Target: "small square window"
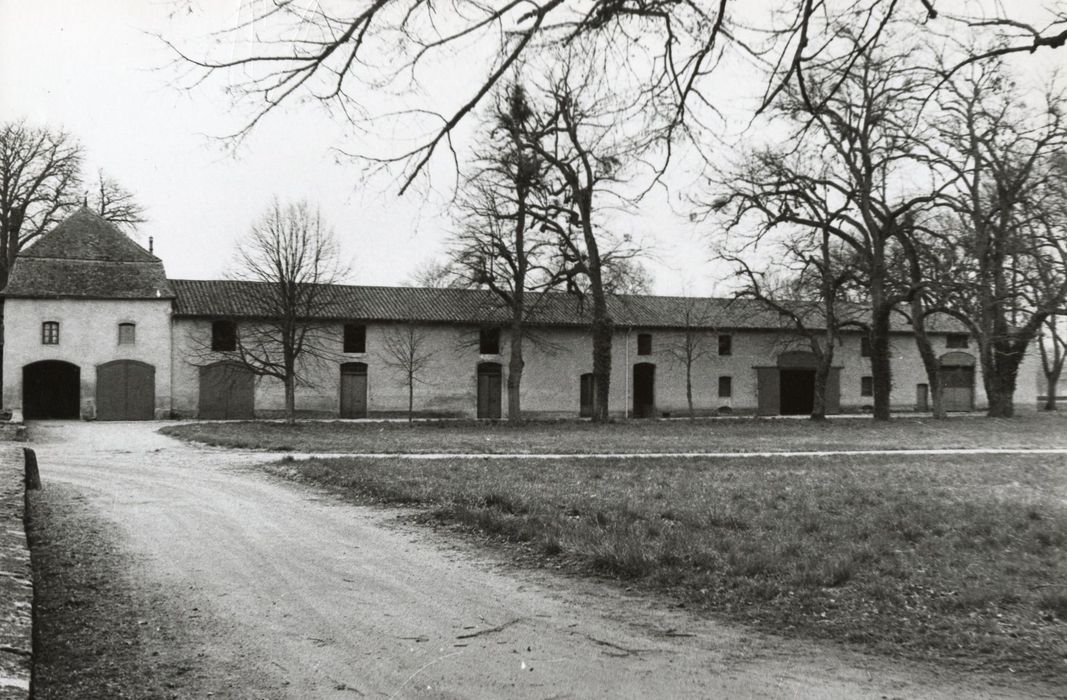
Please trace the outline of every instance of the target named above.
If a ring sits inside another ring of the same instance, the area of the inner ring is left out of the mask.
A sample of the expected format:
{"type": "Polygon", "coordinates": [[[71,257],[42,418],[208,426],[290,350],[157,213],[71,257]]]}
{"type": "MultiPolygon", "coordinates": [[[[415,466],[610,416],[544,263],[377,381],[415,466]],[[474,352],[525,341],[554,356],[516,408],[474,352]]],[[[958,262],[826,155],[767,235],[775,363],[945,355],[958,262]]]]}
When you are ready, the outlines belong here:
{"type": "Polygon", "coordinates": [[[949,349],[964,349],[968,348],[968,334],[957,334],[948,334],[946,338],[946,347],[949,349]]]}
{"type": "Polygon", "coordinates": [[[59,344],[59,322],[44,322],[42,325],[42,344],[55,345],[59,344]]]}
{"type": "Polygon", "coordinates": [[[130,345],[135,344],[136,332],[136,324],[132,323],[120,323],[118,326],[118,343],[121,345],[130,345]]]}
{"type": "Polygon", "coordinates": [[[874,395],[873,386],[873,376],[863,376],[861,379],[861,396],[870,397],[874,395]]]}
{"type": "Polygon", "coordinates": [[[212,322],[212,332],[211,349],[214,351],[236,351],[237,341],[236,322],[227,320],[220,320],[212,322]]]}
{"type": "Polygon", "coordinates": [[[651,334],[646,333],[642,333],[637,335],[637,355],[652,355],[652,338],[651,334]]]}
{"type": "Polygon", "coordinates": [[[344,324],[343,353],[366,353],[366,326],[362,324],[344,324]]]}
{"type": "Polygon", "coordinates": [[[495,355],[500,353],[500,328],[480,328],[479,347],[479,353],[485,355],[495,355]]]}
{"type": "Polygon", "coordinates": [[[863,335],[860,340],[861,344],[861,357],[871,357],[871,341],[869,335],[863,335]]]}
{"type": "Polygon", "coordinates": [[[718,355],[723,356],[727,356],[732,355],[732,335],[718,335],[718,355]]]}
{"type": "Polygon", "coordinates": [[[728,398],[732,396],[732,376],[720,376],[718,379],[718,396],[721,398],[728,398]]]}

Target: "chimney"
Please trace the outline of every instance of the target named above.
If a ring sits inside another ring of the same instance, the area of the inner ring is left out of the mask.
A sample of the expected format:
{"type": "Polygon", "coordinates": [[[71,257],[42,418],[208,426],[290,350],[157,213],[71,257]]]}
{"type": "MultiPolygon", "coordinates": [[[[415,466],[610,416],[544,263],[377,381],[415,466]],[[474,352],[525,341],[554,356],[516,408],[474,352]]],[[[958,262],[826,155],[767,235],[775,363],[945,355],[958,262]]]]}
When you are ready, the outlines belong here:
{"type": "Polygon", "coordinates": [[[150,254],[154,254],[153,247],[154,249],[154,244],[153,237],[151,236],[150,235],[148,240],[149,246],[149,252],[150,254]]]}

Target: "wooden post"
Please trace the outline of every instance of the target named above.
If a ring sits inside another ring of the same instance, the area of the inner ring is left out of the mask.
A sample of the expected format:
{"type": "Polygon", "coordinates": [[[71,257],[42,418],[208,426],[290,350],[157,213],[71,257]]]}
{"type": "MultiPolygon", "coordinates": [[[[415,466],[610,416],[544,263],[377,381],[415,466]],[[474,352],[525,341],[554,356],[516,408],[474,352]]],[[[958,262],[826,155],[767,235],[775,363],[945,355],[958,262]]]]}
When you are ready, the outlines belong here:
{"type": "Polygon", "coordinates": [[[36,455],[34,450],[30,448],[23,448],[25,460],[25,486],[26,490],[41,489],[41,484],[39,470],[36,455]]]}

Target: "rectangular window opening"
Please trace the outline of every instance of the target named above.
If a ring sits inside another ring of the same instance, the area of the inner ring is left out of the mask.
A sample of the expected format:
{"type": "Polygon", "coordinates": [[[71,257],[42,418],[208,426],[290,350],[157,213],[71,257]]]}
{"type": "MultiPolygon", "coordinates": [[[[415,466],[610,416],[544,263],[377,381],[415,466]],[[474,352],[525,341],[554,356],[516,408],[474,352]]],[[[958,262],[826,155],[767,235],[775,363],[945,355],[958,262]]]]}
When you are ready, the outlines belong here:
{"type": "Polygon", "coordinates": [[[958,334],[954,333],[952,334],[948,334],[946,338],[946,347],[949,349],[964,349],[968,348],[968,334],[958,334]]]}
{"type": "Polygon", "coordinates": [[[136,324],[132,323],[120,323],[118,326],[118,343],[121,345],[130,345],[135,344],[136,338],[136,324]]]}
{"type": "Polygon", "coordinates": [[[718,379],[718,396],[721,398],[730,398],[732,395],[732,376],[720,376],[718,379]]]}
{"type": "Polygon", "coordinates": [[[871,357],[871,340],[869,336],[865,334],[866,335],[861,336],[861,357],[871,357]]]}
{"type": "Polygon", "coordinates": [[[652,355],[652,338],[651,334],[646,333],[642,333],[637,335],[637,355],[652,355]]]}
{"type": "Polygon", "coordinates": [[[861,396],[868,397],[873,396],[873,376],[863,376],[861,379],[861,396]]]}
{"type": "Polygon", "coordinates": [[[479,344],[479,353],[485,355],[495,355],[500,353],[500,328],[484,328],[480,329],[479,344]]]}
{"type": "Polygon", "coordinates": [[[718,355],[723,356],[727,356],[732,355],[732,335],[718,335],[718,355]]]}
{"type": "Polygon", "coordinates": [[[42,344],[55,345],[59,344],[59,322],[44,322],[42,325],[42,344]]]}
{"type": "Polygon", "coordinates": [[[212,332],[211,349],[214,351],[236,351],[237,337],[236,324],[234,321],[222,320],[217,320],[212,323],[212,332]]]}
{"type": "Polygon", "coordinates": [[[362,324],[345,324],[343,332],[343,353],[366,353],[366,326],[362,324]]]}

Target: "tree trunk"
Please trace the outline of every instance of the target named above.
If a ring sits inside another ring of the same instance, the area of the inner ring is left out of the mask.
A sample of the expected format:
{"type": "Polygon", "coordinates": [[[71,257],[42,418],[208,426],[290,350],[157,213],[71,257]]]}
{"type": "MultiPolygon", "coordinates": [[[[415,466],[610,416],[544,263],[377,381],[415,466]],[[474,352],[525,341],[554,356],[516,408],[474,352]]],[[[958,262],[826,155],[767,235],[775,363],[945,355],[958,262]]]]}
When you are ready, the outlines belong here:
{"type": "Polygon", "coordinates": [[[827,393],[827,386],[830,373],[830,366],[832,362],[832,353],[826,353],[825,357],[820,358],[816,367],[814,386],[813,405],[812,412],[810,418],[815,421],[822,421],[826,420],[827,403],[826,399],[827,393]]]}
{"type": "Polygon", "coordinates": [[[687,358],[686,367],[686,391],[689,419],[694,421],[695,417],[692,390],[692,381],[691,377],[692,371],[692,357],[687,358]]]}
{"type": "Polygon", "coordinates": [[[594,317],[592,325],[593,367],[595,395],[592,422],[607,422],[609,418],[609,393],[611,369],[613,324],[611,319],[607,316],[606,305],[601,302],[601,304],[594,303],[594,317]]]}
{"type": "Polygon", "coordinates": [[[889,420],[891,416],[890,405],[890,396],[892,385],[889,330],[890,326],[889,319],[890,310],[883,302],[875,306],[873,314],[870,334],[872,379],[874,397],[873,416],[875,420],[884,421],[889,420]]]}
{"type": "Polygon", "coordinates": [[[414,379],[414,375],[409,374],[408,381],[408,420],[409,424],[413,422],[413,397],[414,379]]]}
{"type": "Polygon", "coordinates": [[[284,382],[285,396],[285,408],[286,422],[289,424],[295,424],[295,372],[289,371],[286,375],[284,382]]]}
{"type": "Polygon", "coordinates": [[[915,340],[925,369],[932,406],[933,419],[947,419],[943,404],[943,388],[940,369],[940,362],[935,353],[922,325],[924,322],[915,323],[914,319],[917,318],[913,303],[913,327],[915,331],[915,340]]]}
{"type": "Polygon", "coordinates": [[[1049,411],[1056,411],[1057,395],[1057,388],[1060,372],[1057,371],[1053,373],[1046,373],[1047,388],[1046,399],[1044,406],[1044,410],[1049,411]]]}
{"type": "Polygon", "coordinates": [[[521,318],[513,317],[511,324],[509,370],[507,383],[508,401],[508,419],[513,422],[521,420],[522,416],[521,407],[521,382],[524,365],[523,354],[523,335],[521,318]]]}

